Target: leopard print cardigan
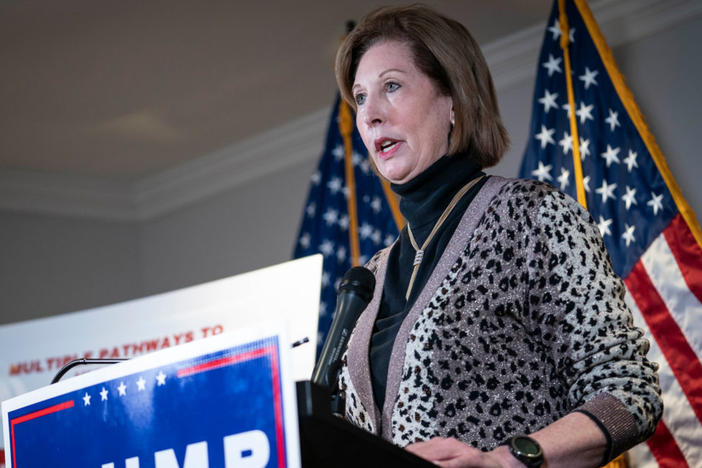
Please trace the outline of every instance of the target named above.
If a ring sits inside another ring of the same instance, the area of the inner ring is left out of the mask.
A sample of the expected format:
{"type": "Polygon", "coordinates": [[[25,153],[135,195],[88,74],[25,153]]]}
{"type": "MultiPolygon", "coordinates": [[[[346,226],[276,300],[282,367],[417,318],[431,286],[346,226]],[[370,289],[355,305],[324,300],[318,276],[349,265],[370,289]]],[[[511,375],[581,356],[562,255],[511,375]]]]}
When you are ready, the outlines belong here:
{"type": "Polygon", "coordinates": [[[371,336],[382,293],[388,253],[392,246],[377,253],[367,265],[376,276],[377,284],[373,299],[356,324],[343,363],[339,386],[346,399],[346,419],[401,446],[438,436],[456,438],[482,450],[491,450],[516,434],[530,434],[575,410],[589,415],[608,437],[607,460],[652,435],[662,411],[656,366],[645,358],[649,345],[640,329],[635,328],[624,300],[625,287],[612,268],[599,232],[588,213],[570,197],[543,183],[490,177],[469,206],[429,280],[403,322],[392,349],[384,408],[378,408],[373,398],[368,355],[371,336]]]}

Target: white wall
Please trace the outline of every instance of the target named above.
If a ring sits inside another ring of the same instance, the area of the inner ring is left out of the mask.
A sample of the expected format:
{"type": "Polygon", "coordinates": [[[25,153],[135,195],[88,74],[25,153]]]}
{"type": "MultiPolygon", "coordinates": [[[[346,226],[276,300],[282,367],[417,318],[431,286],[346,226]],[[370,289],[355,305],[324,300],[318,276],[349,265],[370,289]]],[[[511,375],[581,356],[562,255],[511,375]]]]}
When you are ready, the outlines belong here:
{"type": "MultiPolygon", "coordinates": [[[[310,159],[248,182],[228,191],[174,212],[142,223],[112,223],[65,217],[0,212],[0,324],[96,306],[199,283],[284,261],[290,258],[307,190],[308,181],[319,156],[315,154],[310,159]]],[[[696,182],[702,173],[702,159],[698,155],[699,112],[702,107],[702,94],[697,90],[702,74],[697,45],[702,43],[702,17],[697,16],[666,30],[614,49],[615,56],[683,192],[695,211],[702,214],[702,185],[696,182]]],[[[511,177],[517,174],[528,131],[532,102],[533,82],[533,78],[498,90],[503,117],[512,139],[512,149],[492,172],[511,177]]]]}

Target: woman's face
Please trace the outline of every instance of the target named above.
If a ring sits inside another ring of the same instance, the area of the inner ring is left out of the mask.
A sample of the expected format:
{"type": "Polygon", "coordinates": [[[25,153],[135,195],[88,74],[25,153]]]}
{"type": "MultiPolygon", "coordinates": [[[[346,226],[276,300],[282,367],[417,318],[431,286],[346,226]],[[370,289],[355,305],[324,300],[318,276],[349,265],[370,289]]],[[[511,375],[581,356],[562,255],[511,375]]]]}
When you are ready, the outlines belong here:
{"type": "Polygon", "coordinates": [[[415,66],[412,52],[407,44],[397,41],[385,41],[374,45],[362,56],[357,69],[352,91],[357,106],[356,123],[370,156],[381,174],[392,183],[405,183],[418,175],[447,152],[452,108],[451,96],[442,95],[432,80],[415,66]]]}

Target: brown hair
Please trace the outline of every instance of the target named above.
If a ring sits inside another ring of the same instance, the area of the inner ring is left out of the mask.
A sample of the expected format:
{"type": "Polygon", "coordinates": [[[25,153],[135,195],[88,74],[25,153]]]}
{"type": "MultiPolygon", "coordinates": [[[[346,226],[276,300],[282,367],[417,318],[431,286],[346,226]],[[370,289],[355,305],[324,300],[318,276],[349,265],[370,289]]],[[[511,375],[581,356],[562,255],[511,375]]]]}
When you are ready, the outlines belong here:
{"type": "Polygon", "coordinates": [[[368,14],[346,37],[337,52],[335,67],[336,79],[343,98],[356,110],[356,106],[351,92],[357,68],[363,54],[379,42],[394,40],[408,44],[414,56],[415,65],[434,82],[441,93],[452,97],[455,121],[450,136],[448,155],[466,151],[482,167],[489,167],[496,164],[509,146],[509,139],[500,117],[493,82],[485,60],[476,42],[463,25],[436,12],[423,5],[412,5],[399,7],[383,7],[368,14]]]}

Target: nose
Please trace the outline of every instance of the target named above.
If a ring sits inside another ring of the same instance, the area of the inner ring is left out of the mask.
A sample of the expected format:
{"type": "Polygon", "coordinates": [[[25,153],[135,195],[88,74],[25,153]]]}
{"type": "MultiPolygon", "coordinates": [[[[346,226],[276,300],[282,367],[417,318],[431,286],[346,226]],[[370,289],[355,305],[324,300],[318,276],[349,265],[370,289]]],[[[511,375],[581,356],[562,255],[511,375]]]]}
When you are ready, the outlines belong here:
{"type": "Polygon", "coordinates": [[[386,108],[381,97],[377,96],[373,96],[369,94],[366,98],[365,102],[361,109],[363,121],[367,127],[373,127],[383,123],[386,119],[386,108]]]}

